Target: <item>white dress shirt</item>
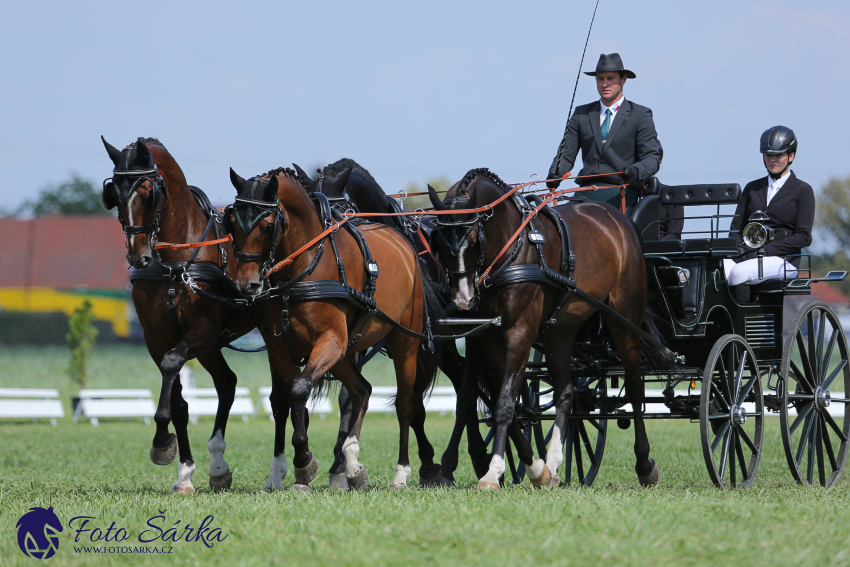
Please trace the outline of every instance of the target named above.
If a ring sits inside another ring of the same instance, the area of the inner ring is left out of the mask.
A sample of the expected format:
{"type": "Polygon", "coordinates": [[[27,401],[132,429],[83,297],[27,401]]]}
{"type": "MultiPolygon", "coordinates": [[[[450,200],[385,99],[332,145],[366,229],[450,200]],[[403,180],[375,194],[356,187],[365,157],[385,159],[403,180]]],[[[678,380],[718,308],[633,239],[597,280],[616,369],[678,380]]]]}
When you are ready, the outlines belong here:
{"type": "Polygon", "coordinates": [[[624,101],[624,96],[621,96],[620,99],[613,104],[609,107],[605,106],[604,102],[600,98],[600,103],[601,107],[600,112],[600,127],[603,123],[606,115],[606,111],[610,109],[611,111],[611,116],[609,126],[613,125],[613,122],[617,112],[624,101]]]}
{"type": "Polygon", "coordinates": [[[790,169],[787,169],[783,176],[775,180],[768,174],[768,185],[767,200],[768,206],[772,199],[784,185],[788,178],[790,174],[790,169]]]}

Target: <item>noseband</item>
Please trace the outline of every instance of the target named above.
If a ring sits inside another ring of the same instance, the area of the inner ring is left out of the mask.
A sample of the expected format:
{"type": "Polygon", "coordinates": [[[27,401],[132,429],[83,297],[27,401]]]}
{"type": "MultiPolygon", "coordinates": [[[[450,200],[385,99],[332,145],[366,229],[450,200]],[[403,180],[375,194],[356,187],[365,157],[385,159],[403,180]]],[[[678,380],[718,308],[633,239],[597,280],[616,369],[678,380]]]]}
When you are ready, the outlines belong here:
{"type": "MultiPolygon", "coordinates": [[[[118,218],[126,237],[141,234],[151,234],[151,246],[155,245],[156,234],[160,231],[161,211],[161,205],[164,200],[163,195],[166,185],[164,178],[159,174],[156,165],[152,169],[144,170],[113,170],[113,177],[105,179],[103,183],[104,196],[114,191],[119,203],[128,204],[131,198],[145,180],[150,180],[153,186],[154,216],[150,225],[128,225],[119,212],[118,218]],[[122,195],[115,185],[115,178],[124,178],[135,179],[126,195],[122,195]],[[159,189],[161,183],[163,190],[159,189]]],[[[106,208],[111,208],[107,202],[104,197],[106,208]]]]}
{"type": "MultiPolygon", "coordinates": [[[[469,218],[462,220],[451,220],[450,215],[436,216],[436,227],[432,230],[432,234],[437,234],[447,246],[451,255],[457,258],[460,257],[462,243],[474,229],[479,235],[479,256],[477,262],[465,270],[452,270],[444,269],[449,285],[451,285],[449,278],[454,277],[460,278],[472,276],[475,281],[475,276],[483,265],[484,259],[483,242],[484,238],[483,223],[492,216],[492,211],[488,214],[476,213],[469,218]]],[[[470,207],[468,198],[460,197],[454,197],[446,203],[449,210],[464,210],[470,207]]],[[[477,282],[474,289],[477,295],[477,282]]]]}
{"type": "MultiPolygon", "coordinates": [[[[267,253],[253,254],[242,252],[238,249],[235,239],[232,243],[235,259],[240,262],[255,262],[260,264],[260,271],[261,275],[265,273],[273,261],[276,249],[283,234],[284,227],[289,225],[279,200],[271,202],[256,200],[236,196],[234,204],[227,207],[223,210],[224,226],[225,232],[232,233],[230,217],[231,212],[235,214],[239,223],[246,235],[251,233],[263,218],[269,215],[274,216],[274,224],[271,244],[267,253]],[[260,210],[251,219],[249,211],[252,206],[260,210]]],[[[256,179],[249,194],[253,194],[253,190],[258,182],[256,179]]]]}

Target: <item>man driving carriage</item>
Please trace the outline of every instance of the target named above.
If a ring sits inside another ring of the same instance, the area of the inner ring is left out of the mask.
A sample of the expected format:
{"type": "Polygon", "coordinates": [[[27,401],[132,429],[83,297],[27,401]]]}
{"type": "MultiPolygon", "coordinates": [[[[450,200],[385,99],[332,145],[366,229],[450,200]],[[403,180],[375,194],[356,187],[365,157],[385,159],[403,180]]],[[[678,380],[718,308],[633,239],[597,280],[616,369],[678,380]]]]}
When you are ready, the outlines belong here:
{"type": "MultiPolygon", "coordinates": [[[[595,71],[584,74],[595,77],[600,100],[589,104],[578,106],[569,120],[566,131],[548,173],[548,179],[558,179],[574,166],[579,147],[581,148],[583,165],[580,176],[621,172],[625,173],[577,180],[580,186],[633,184],[625,192],[627,213],[638,200],[639,192],[633,188],[637,182],[650,178],[658,171],[661,159],[659,142],[650,109],[624,99],[623,88],[628,79],[635,79],[635,73],[625,69],[618,53],[600,55],[595,71]]],[[[614,188],[583,192],[581,195],[589,200],[603,201],[620,208],[620,189],[614,188]]],[[[547,183],[550,188],[558,187],[560,180],[547,183]]]]}
{"type": "Polygon", "coordinates": [[[760,149],[768,175],[747,184],[743,192],[730,228],[730,236],[736,240],[738,250],[741,256],[734,260],[725,260],[727,279],[730,285],[763,281],[769,279],[792,278],[797,276],[802,248],[811,245],[815,208],[814,192],[809,184],[797,178],[790,167],[794,160],[798,143],[794,131],[784,126],[775,126],[763,132],[760,142],[760,149]],[[765,213],[769,220],[764,223],[774,231],[774,239],[765,245],[763,263],[763,280],[759,280],[759,269],[755,251],[746,246],[741,231],[755,213],[765,213]]]}

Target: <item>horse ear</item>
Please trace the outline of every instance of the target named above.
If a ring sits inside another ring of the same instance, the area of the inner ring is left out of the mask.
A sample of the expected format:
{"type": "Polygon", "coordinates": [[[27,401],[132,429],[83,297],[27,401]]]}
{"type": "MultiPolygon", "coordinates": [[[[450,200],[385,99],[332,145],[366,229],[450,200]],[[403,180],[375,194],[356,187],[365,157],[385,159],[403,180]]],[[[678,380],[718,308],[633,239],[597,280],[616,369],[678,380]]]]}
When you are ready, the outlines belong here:
{"type": "Polygon", "coordinates": [[[342,195],[352,172],[354,167],[347,167],[336,179],[333,189],[334,190],[333,194],[342,195]]]}
{"type": "Polygon", "coordinates": [[[313,186],[314,182],[306,172],[298,165],[293,163],[293,166],[296,170],[303,183],[306,183],[305,190],[312,191],[313,186]]]}
{"type": "Polygon", "coordinates": [[[245,185],[246,181],[242,178],[234,171],[232,167],[230,169],[230,176],[231,182],[234,187],[237,191],[237,194],[241,192],[245,185]]]}
{"type": "Polygon", "coordinates": [[[103,136],[101,136],[102,141],[110,158],[113,162],[116,167],[118,167],[120,162],[121,156],[121,151],[111,145],[107,142],[103,136]]]}
{"type": "Polygon", "coordinates": [[[443,210],[446,208],[445,206],[439,197],[435,189],[428,183],[428,190],[429,198],[432,204],[436,210],[443,210]]]}
{"type": "Polygon", "coordinates": [[[150,151],[144,143],[139,139],[136,143],[136,162],[142,164],[146,166],[154,166],[155,164],[153,156],[150,151]]]}
{"type": "Polygon", "coordinates": [[[279,184],[277,175],[273,175],[270,180],[266,185],[263,191],[263,201],[269,202],[273,200],[277,201],[277,195],[279,188],[279,184]]]}

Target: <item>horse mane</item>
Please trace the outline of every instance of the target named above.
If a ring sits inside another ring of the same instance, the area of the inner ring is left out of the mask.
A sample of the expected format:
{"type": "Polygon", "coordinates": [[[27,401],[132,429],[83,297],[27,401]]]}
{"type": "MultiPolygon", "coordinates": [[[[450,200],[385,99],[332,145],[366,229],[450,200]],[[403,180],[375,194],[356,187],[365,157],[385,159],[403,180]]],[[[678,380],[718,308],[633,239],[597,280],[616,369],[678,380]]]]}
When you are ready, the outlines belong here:
{"type": "Polygon", "coordinates": [[[121,151],[124,152],[128,152],[128,158],[126,163],[131,164],[135,161],[136,155],[137,143],[141,142],[146,145],[156,145],[166,150],[165,146],[157,138],[147,138],[139,137],[136,141],[129,144],[121,151]]]}
{"type": "Polygon", "coordinates": [[[322,170],[324,174],[334,177],[338,177],[341,173],[350,167],[352,169],[352,173],[357,175],[365,180],[382,194],[383,190],[377,182],[369,172],[352,159],[348,158],[343,158],[327,166],[322,170]]]}
{"type": "Polygon", "coordinates": [[[248,181],[252,181],[256,180],[262,183],[268,183],[272,177],[282,174],[300,183],[304,187],[308,186],[298,174],[297,172],[290,168],[283,167],[279,167],[265,173],[251,177],[248,181]]]}
{"type": "Polygon", "coordinates": [[[499,176],[492,172],[487,168],[475,168],[468,171],[457,185],[457,188],[455,194],[465,195],[470,184],[479,177],[486,177],[502,189],[506,189],[507,185],[499,176]]]}

